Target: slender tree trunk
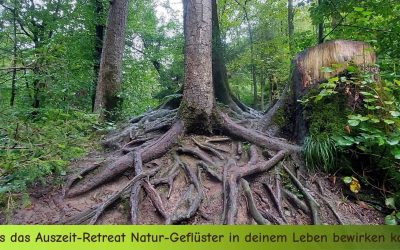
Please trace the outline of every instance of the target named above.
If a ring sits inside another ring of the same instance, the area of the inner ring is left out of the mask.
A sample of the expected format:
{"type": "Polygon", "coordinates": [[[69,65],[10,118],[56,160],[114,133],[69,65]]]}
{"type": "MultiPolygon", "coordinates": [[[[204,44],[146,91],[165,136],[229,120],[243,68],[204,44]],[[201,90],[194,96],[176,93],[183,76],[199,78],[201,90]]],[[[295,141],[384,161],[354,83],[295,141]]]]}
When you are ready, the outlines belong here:
{"type": "MultiPolygon", "coordinates": [[[[40,108],[40,107],[42,100],[41,94],[43,85],[42,82],[42,71],[39,66],[35,66],[32,70],[33,74],[33,100],[32,107],[36,109],[40,108]]],[[[35,51],[39,51],[41,49],[42,45],[42,44],[39,40],[37,33],[34,33],[34,40],[33,38],[35,51]]]]}
{"type": "MultiPolygon", "coordinates": [[[[320,44],[324,42],[324,27],[323,18],[322,20],[318,25],[318,44],[320,44]]],[[[318,0],[318,3],[320,7],[321,5],[323,0],[318,0]]]]}
{"type": "Polygon", "coordinates": [[[107,26],[105,34],[100,66],[98,84],[97,83],[94,111],[100,113],[102,118],[109,120],[114,120],[122,104],[122,100],[119,96],[119,92],[121,87],[122,61],[124,46],[125,29],[128,11],[128,0],[115,0],[110,1],[110,5],[107,22],[107,26]]]}
{"type": "Polygon", "coordinates": [[[273,77],[271,73],[269,76],[269,104],[271,107],[273,100],[273,77]]]}
{"type": "Polygon", "coordinates": [[[258,102],[257,97],[257,88],[256,71],[254,59],[254,45],[253,32],[248,15],[248,13],[246,8],[247,7],[242,5],[243,10],[245,15],[245,19],[247,23],[247,28],[249,37],[250,49],[251,71],[252,75],[253,93],[253,105],[255,109],[256,107],[258,102]]]}
{"type": "Polygon", "coordinates": [[[227,71],[224,58],[224,49],[222,44],[220,30],[219,25],[217,5],[216,0],[212,0],[212,61],[213,81],[215,96],[218,101],[222,103],[230,106],[234,103],[231,97],[231,90],[230,92],[227,76],[227,71]]]}
{"type": "Polygon", "coordinates": [[[293,0],[288,0],[288,30],[289,48],[290,54],[292,57],[294,50],[293,38],[294,32],[294,24],[293,19],[294,21],[294,15],[293,0]]]}
{"type": "Polygon", "coordinates": [[[238,0],[234,1],[243,9],[244,15],[247,25],[247,29],[249,37],[250,49],[250,57],[251,63],[250,61],[251,67],[252,78],[253,90],[253,106],[256,107],[257,105],[257,87],[256,72],[256,68],[254,60],[254,45],[253,32],[248,15],[247,8],[246,10],[246,5],[247,1],[246,0],[243,6],[238,0]]]}
{"type": "Polygon", "coordinates": [[[95,27],[95,45],[94,49],[93,58],[94,63],[93,68],[94,75],[93,79],[92,102],[92,112],[94,112],[95,99],[96,95],[96,90],[97,86],[100,67],[101,57],[102,52],[103,44],[104,31],[105,27],[103,18],[105,13],[104,14],[104,9],[103,2],[100,0],[93,0],[94,10],[96,22],[95,27]]]}
{"type": "Polygon", "coordinates": [[[260,79],[261,95],[261,106],[260,104],[261,111],[264,111],[265,107],[265,99],[264,101],[265,93],[265,82],[266,82],[265,78],[265,74],[263,70],[262,71],[260,75],[260,79]]]}
{"type": "Polygon", "coordinates": [[[13,66],[12,77],[11,95],[10,102],[10,106],[14,106],[15,102],[16,92],[16,75],[17,71],[16,67],[17,53],[17,30],[16,17],[17,19],[16,12],[16,0],[14,0],[13,17],[13,49],[12,68],[13,66]]]}
{"type": "Polygon", "coordinates": [[[252,74],[253,92],[253,105],[255,109],[257,106],[258,101],[257,94],[257,88],[256,73],[256,69],[254,59],[254,50],[253,39],[253,35],[252,30],[249,22],[248,26],[250,42],[251,56],[251,70],[252,74]]]}
{"type": "Polygon", "coordinates": [[[214,110],[214,92],[212,82],[212,9],[211,0],[184,0],[184,23],[185,45],[185,68],[183,97],[180,109],[180,115],[188,132],[210,132],[212,125],[212,114],[214,110]]]}

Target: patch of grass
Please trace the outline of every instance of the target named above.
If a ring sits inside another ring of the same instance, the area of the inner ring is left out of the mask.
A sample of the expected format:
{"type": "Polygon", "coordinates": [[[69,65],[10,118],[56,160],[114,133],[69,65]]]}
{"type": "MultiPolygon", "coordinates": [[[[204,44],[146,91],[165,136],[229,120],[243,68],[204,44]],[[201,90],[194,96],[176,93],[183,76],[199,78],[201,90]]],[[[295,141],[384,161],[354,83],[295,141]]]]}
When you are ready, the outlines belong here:
{"type": "Polygon", "coordinates": [[[307,168],[314,170],[321,170],[325,172],[328,172],[334,169],[336,165],[336,148],[334,140],[328,137],[314,136],[310,135],[309,137],[305,138],[303,149],[305,162],[307,168]]]}

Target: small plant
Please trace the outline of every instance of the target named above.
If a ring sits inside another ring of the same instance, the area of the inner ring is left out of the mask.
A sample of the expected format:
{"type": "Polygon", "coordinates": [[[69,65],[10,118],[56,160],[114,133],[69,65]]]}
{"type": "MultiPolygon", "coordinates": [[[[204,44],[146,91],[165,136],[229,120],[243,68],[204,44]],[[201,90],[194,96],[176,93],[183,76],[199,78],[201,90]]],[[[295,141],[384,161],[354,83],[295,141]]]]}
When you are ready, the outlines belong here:
{"type": "Polygon", "coordinates": [[[346,176],[342,178],[342,181],[349,187],[350,191],[354,193],[355,194],[359,193],[361,186],[359,182],[355,177],[351,176],[346,176]]]}
{"type": "Polygon", "coordinates": [[[311,135],[305,139],[304,144],[304,153],[305,163],[307,168],[315,170],[321,170],[327,172],[331,170],[335,167],[336,149],[334,140],[328,137],[321,137],[311,135]]]}
{"type": "Polygon", "coordinates": [[[388,225],[396,225],[400,224],[400,210],[397,209],[395,203],[395,198],[391,197],[390,198],[386,198],[385,203],[386,207],[393,210],[393,212],[389,214],[385,217],[385,224],[388,225]]]}

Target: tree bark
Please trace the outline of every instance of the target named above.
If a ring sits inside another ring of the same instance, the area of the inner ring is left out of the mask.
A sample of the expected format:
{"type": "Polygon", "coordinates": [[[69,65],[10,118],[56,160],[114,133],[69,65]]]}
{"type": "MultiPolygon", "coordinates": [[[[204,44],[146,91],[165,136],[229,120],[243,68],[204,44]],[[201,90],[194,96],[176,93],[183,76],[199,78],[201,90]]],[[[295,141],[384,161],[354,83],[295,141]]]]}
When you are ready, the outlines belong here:
{"type": "Polygon", "coordinates": [[[92,105],[92,112],[94,112],[95,101],[97,84],[98,83],[101,58],[103,43],[104,31],[105,27],[103,19],[105,13],[103,3],[101,0],[93,0],[95,19],[95,45],[93,55],[93,59],[94,63],[93,68],[94,75],[93,80],[92,105]]]}
{"type": "Polygon", "coordinates": [[[222,41],[221,40],[220,29],[219,25],[217,5],[216,0],[212,0],[212,60],[213,82],[215,94],[216,99],[220,102],[227,105],[232,105],[233,101],[231,97],[230,91],[227,78],[227,70],[225,64],[222,41]]]}
{"type": "Polygon", "coordinates": [[[100,113],[101,117],[107,120],[114,120],[119,109],[122,103],[122,98],[119,97],[119,92],[121,87],[122,65],[122,61],[124,46],[125,29],[128,11],[128,0],[112,0],[110,4],[104,41],[99,72],[99,77],[96,92],[94,111],[100,113]]]}
{"type": "Polygon", "coordinates": [[[212,113],[214,109],[214,92],[212,82],[212,55],[211,51],[212,29],[212,7],[211,0],[183,0],[184,10],[184,22],[185,44],[185,69],[183,97],[180,109],[180,116],[184,123],[187,132],[210,132],[212,125],[212,113]]]}
{"type": "MultiPolygon", "coordinates": [[[[324,42],[324,27],[323,18],[320,23],[318,25],[318,44],[320,44],[324,42]]],[[[323,0],[318,0],[318,5],[321,6],[323,0]]]]}
{"type": "Polygon", "coordinates": [[[12,11],[13,17],[13,48],[12,67],[13,67],[12,74],[11,94],[10,102],[10,106],[14,106],[16,93],[16,77],[17,69],[16,65],[17,55],[17,26],[16,21],[17,17],[16,12],[16,0],[14,0],[14,7],[12,11]]]}
{"type": "Polygon", "coordinates": [[[260,82],[261,94],[260,107],[263,112],[265,108],[265,84],[266,80],[265,77],[265,73],[263,70],[260,74],[260,82]]]}

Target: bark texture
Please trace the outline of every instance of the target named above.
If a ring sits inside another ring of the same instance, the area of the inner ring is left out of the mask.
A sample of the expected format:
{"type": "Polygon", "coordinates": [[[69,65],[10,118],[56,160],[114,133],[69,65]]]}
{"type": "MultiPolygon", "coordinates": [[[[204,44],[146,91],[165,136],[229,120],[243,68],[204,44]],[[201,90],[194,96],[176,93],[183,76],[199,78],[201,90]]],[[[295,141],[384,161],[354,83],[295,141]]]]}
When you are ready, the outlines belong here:
{"type": "MultiPolygon", "coordinates": [[[[324,23],[323,18],[320,23],[318,25],[318,44],[322,44],[323,43],[325,38],[324,35],[324,23]]],[[[323,2],[322,0],[318,0],[318,5],[321,6],[323,2]]]]}
{"type": "Polygon", "coordinates": [[[227,70],[225,64],[223,51],[223,47],[221,39],[219,23],[218,17],[218,13],[216,0],[212,0],[212,60],[213,82],[215,94],[215,98],[220,102],[229,106],[234,103],[231,97],[230,91],[227,79],[227,70]]]}
{"type": "Polygon", "coordinates": [[[92,0],[92,2],[96,19],[95,30],[95,45],[93,55],[93,59],[94,63],[93,68],[94,74],[93,81],[92,104],[92,113],[94,110],[95,100],[96,94],[96,90],[97,86],[100,67],[101,57],[103,45],[103,40],[105,27],[103,18],[105,14],[103,3],[101,0],[92,0]]]}
{"type": "Polygon", "coordinates": [[[180,109],[180,115],[184,122],[186,128],[189,132],[193,131],[200,132],[207,132],[211,131],[212,119],[212,114],[214,107],[214,92],[212,82],[212,57],[211,53],[212,27],[212,7],[211,0],[184,0],[184,17],[185,49],[185,69],[183,97],[180,109]]]}
{"type": "Polygon", "coordinates": [[[107,26],[105,34],[100,66],[98,83],[96,89],[96,95],[94,107],[94,111],[101,113],[102,117],[109,119],[113,119],[114,114],[117,110],[117,109],[121,104],[122,99],[118,95],[121,85],[121,72],[124,43],[125,29],[128,11],[128,0],[115,0],[110,2],[110,7],[107,22],[107,26]]]}

